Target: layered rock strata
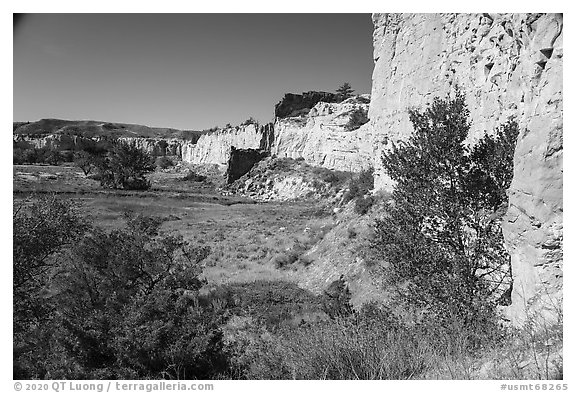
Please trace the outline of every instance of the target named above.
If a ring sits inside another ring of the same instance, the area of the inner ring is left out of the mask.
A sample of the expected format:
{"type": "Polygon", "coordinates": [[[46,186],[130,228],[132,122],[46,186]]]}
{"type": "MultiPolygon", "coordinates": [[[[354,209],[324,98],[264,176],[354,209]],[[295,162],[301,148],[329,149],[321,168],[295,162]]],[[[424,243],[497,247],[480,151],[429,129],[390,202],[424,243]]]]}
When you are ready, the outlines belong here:
{"type": "Polygon", "coordinates": [[[306,114],[277,119],[275,125],[275,138],[272,147],[272,154],[278,157],[303,158],[308,164],[344,171],[359,171],[369,166],[373,166],[373,153],[372,140],[367,137],[365,127],[350,129],[348,125],[354,111],[368,111],[370,99],[368,95],[364,95],[350,98],[340,103],[319,102],[306,114]]]}
{"type": "Polygon", "coordinates": [[[61,151],[78,151],[95,147],[96,145],[108,148],[112,146],[113,139],[126,143],[134,145],[153,156],[163,156],[167,155],[180,157],[182,154],[182,148],[190,143],[189,141],[175,138],[152,138],[130,137],[111,138],[101,137],[86,137],[74,135],[59,134],[45,135],[31,135],[13,134],[13,141],[14,147],[25,148],[44,148],[61,151]]]}
{"type": "Polygon", "coordinates": [[[324,92],[311,91],[300,94],[287,93],[280,102],[275,105],[275,118],[281,118],[295,116],[305,114],[319,102],[334,102],[338,101],[338,97],[335,93],[324,92]]]}
{"type": "Polygon", "coordinates": [[[270,145],[274,139],[273,128],[271,125],[260,126],[257,124],[249,124],[224,129],[203,135],[199,138],[196,144],[187,144],[182,147],[182,161],[195,164],[216,164],[223,167],[226,166],[230,157],[231,147],[242,149],[259,149],[270,150],[270,145]]]}

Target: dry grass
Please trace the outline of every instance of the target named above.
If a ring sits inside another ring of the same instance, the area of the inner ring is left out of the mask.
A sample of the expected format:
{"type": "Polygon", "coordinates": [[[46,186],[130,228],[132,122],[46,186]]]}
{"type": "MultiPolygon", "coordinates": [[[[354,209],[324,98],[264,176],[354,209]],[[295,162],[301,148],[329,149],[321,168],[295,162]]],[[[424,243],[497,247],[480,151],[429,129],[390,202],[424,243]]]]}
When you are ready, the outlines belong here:
{"type": "Polygon", "coordinates": [[[56,193],[60,196],[81,202],[83,211],[96,225],[109,229],[118,227],[122,222],[120,218],[127,212],[161,216],[167,218],[162,227],[164,231],[181,233],[190,242],[211,246],[212,252],[206,260],[205,278],[216,283],[250,281],[258,279],[295,279],[294,266],[287,270],[279,270],[275,265],[273,259],[290,252],[296,252],[300,255],[317,243],[330,229],[333,224],[333,217],[318,213],[318,207],[312,202],[301,201],[297,203],[266,203],[256,204],[246,199],[219,195],[211,182],[195,182],[181,181],[188,168],[172,168],[168,170],[158,170],[150,175],[152,190],[131,192],[102,189],[97,181],[86,178],[80,169],[72,166],[41,166],[21,165],[13,167],[14,198],[28,197],[31,193],[56,193]]]}

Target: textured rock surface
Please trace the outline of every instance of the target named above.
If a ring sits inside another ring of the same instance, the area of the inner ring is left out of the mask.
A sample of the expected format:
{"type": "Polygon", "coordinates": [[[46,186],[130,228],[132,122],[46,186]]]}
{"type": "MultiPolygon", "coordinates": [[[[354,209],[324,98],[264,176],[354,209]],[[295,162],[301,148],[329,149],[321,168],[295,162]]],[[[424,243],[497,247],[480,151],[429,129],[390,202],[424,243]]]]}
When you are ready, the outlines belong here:
{"type": "Polygon", "coordinates": [[[346,128],[351,114],[355,109],[368,110],[369,96],[365,95],[348,99],[340,103],[333,103],[319,102],[306,114],[300,116],[277,119],[275,125],[275,138],[272,147],[272,154],[279,157],[298,158],[304,158],[308,164],[334,169],[348,171],[358,171],[372,165],[375,156],[372,144],[372,138],[367,137],[365,126],[349,132],[346,128]]]}
{"type": "Polygon", "coordinates": [[[138,148],[147,152],[153,156],[176,156],[181,157],[183,146],[187,145],[189,141],[173,138],[136,138],[125,137],[117,139],[130,144],[134,144],[138,148]]]}
{"type": "Polygon", "coordinates": [[[196,164],[217,164],[223,166],[227,165],[229,159],[232,146],[243,149],[262,149],[269,150],[271,142],[274,137],[271,125],[261,126],[254,124],[249,124],[220,130],[207,134],[201,136],[195,145],[190,143],[183,146],[182,151],[182,160],[189,163],[196,164]]]}
{"type": "Polygon", "coordinates": [[[311,91],[300,94],[294,94],[290,93],[286,94],[281,101],[276,104],[275,109],[275,116],[278,118],[282,118],[292,116],[296,116],[300,114],[305,114],[319,102],[336,102],[338,98],[336,94],[332,93],[311,91]]]}
{"type": "Polygon", "coordinates": [[[250,171],[254,165],[270,154],[267,151],[258,149],[236,149],[235,147],[231,147],[229,159],[225,176],[228,184],[232,183],[250,171]]]}
{"type": "MultiPolygon", "coordinates": [[[[373,37],[375,66],[373,74],[372,98],[369,112],[371,132],[376,152],[389,146],[390,142],[407,137],[411,131],[406,109],[413,106],[422,107],[435,96],[444,96],[457,85],[465,92],[472,117],[471,142],[511,117],[517,117],[522,130],[515,155],[514,179],[510,189],[510,206],[504,226],[505,237],[512,259],[514,286],[512,297],[511,318],[520,323],[529,303],[549,301],[561,296],[562,274],[562,62],[563,53],[562,15],[554,14],[375,14],[373,18],[375,29],[373,37]]],[[[377,188],[391,187],[376,161],[377,188]]]]}
{"type": "MultiPolygon", "coordinates": [[[[55,150],[73,150],[78,151],[89,147],[93,147],[97,144],[110,147],[113,139],[101,137],[86,137],[74,135],[59,134],[47,135],[29,135],[13,134],[13,143],[15,147],[28,148],[47,148],[55,150]]],[[[163,156],[168,155],[181,157],[182,153],[182,147],[190,143],[189,141],[175,138],[151,138],[129,137],[121,137],[115,139],[127,143],[132,144],[154,156],[163,156]]]]}
{"type": "Polygon", "coordinates": [[[90,147],[94,147],[97,143],[101,141],[101,138],[90,138],[73,135],[64,135],[60,134],[52,135],[29,135],[13,134],[13,146],[20,148],[47,148],[55,150],[81,150],[90,147]]]}
{"type": "Polygon", "coordinates": [[[266,157],[255,165],[250,171],[233,183],[227,186],[225,193],[239,194],[260,201],[285,201],[299,199],[314,199],[329,203],[341,199],[346,181],[349,177],[349,173],[340,172],[336,173],[327,169],[310,166],[303,160],[296,160],[272,157],[266,157]]]}

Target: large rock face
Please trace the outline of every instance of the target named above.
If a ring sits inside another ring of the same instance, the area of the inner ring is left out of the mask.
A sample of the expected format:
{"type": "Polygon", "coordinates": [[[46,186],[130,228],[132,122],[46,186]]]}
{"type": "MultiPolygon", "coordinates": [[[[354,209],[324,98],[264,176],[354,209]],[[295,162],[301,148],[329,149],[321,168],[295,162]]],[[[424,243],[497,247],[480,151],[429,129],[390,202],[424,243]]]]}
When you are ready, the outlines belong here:
{"type": "Polygon", "coordinates": [[[368,130],[364,127],[352,130],[347,129],[347,124],[355,110],[368,111],[369,96],[365,95],[351,98],[339,103],[318,102],[308,113],[297,116],[276,119],[275,126],[275,136],[272,148],[272,154],[279,157],[298,158],[304,158],[308,164],[344,171],[359,171],[373,164],[374,153],[372,143],[372,138],[367,135],[368,130]]]}
{"type": "Polygon", "coordinates": [[[270,150],[270,145],[274,138],[273,129],[271,125],[259,126],[256,124],[249,124],[220,130],[207,134],[202,135],[194,145],[190,143],[183,146],[182,153],[182,160],[189,163],[198,164],[216,164],[223,167],[226,166],[230,157],[231,147],[242,149],[259,149],[270,150]]]}
{"type": "MultiPolygon", "coordinates": [[[[562,96],[563,18],[557,14],[375,14],[373,18],[375,29],[373,37],[375,66],[373,74],[372,98],[369,112],[371,132],[376,154],[388,147],[390,142],[407,137],[412,131],[406,108],[423,106],[436,96],[444,96],[458,86],[465,92],[471,113],[472,127],[469,137],[470,143],[511,117],[516,117],[522,129],[515,154],[514,177],[510,190],[510,205],[503,228],[511,256],[514,279],[513,304],[510,310],[513,321],[520,323],[533,302],[540,304],[535,310],[552,309],[562,294],[562,96]]],[[[376,158],[377,188],[391,187],[376,158]]]]}
{"type": "Polygon", "coordinates": [[[266,150],[254,149],[236,149],[235,147],[231,147],[229,159],[225,176],[228,184],[232,183],[250,171],[254,165],[263,159],[270,153],[266,150]]]}
{"type": "Polygon", "coordinates": [[[275,118],[281,118],[295,116],[306,113],[319,102],[335,102],[339,99],[335,93],[311,91],[300,94],[295,94],[289,93],[284,96],[282,100],[275,105],[275,118]]]}

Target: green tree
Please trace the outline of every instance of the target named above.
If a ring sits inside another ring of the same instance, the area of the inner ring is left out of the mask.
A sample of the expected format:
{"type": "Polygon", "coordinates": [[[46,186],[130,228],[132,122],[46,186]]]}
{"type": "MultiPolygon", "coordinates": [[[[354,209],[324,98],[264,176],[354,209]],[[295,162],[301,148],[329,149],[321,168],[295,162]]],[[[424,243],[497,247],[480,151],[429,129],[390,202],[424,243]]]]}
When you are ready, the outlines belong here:
{"type": "Polygon", "coordinates": [[[486,136],[471,148],[464,143],[470,129],[469,114],[463,94],[457,91],[453,98],[436,99],[424,110],[410,110],[408,115],[415,131],[409,138],[396,144],[382,158],[384,169],[396,184],[384,218],[376,220],[374,248],[387,267],[388,280],[396,286],[400,298],[427,311],[438,317],[455,318],[468,326],[481,326],[479,322],[491,320],[497,298],[510,286],[509,257],[504,247],[500,223],[506,204],[506,191],[512,178],[513,154],[518,128],[513,120],[497,129],[495,136],[486,136]]]}
{"type": "Polygon", "coordinates": [[[350,83],[346,82],[340,86],[336,89],[336,93],[339,97],[340,101],[343,101],[351,97],[354,91],[351,87],[350,83]]]}
{"type": "Polygon", "coordinates": [[[146,189],[150,188],[150,182],[144,177],[148,173],[154,171],[155,167],[153,158],[146,152],[138,148],[133,144],[120,142],[116,142],[111,150],[106,157],[96,162],[96,166],[100,176],[100,181],[102,185],[106,187],[127,189],[131,190],[140,189],[146,189]]]}

